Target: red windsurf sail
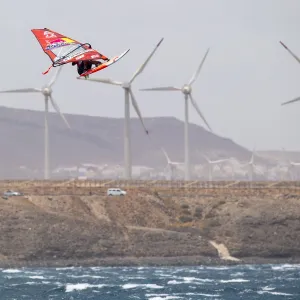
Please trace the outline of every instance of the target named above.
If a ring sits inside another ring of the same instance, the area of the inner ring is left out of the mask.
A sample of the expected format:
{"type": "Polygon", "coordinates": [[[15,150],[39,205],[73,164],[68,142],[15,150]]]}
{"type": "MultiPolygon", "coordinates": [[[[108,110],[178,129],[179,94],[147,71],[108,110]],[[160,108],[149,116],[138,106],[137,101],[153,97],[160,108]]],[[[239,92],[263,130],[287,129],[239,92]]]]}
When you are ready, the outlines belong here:
{"type": "Polygon", "coordinates": [[[49,71],[51,67],[55,67],[60,66],[67,63],[79,61],[90,60],[107,59],[107,57],[101,54],[97,51],[91,48],[91,45],[87,43],[81,43],[62,34],[58,33],[46,28],[42,29],[32,29],[31,31],[35,36],[42,48],[44,52],[48,55],[52,62],[52,66],[45,72],[42,74],[45,74],[49,71]]]}

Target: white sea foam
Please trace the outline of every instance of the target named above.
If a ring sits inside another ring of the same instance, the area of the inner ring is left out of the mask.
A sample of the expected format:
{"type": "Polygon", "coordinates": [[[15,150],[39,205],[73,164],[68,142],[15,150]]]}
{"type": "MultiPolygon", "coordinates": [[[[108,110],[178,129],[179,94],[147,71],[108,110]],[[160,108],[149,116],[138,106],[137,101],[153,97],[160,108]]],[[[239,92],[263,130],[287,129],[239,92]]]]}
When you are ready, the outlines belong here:
{"type": "Polygon", "coordinates": [[[277,292],[273,291],[275,292],[269,291],[259,291],[256,293],[261,294],[268,294],[282,296],[293,296],[293,294],[284,293],[280,292],[277,292]]]}
{"type": "Polygon", "coordinates": [[[160,289],[164,287],[162,286],[161,286],[154,284],[141,284],[127,283],[129,284],[125,284],[121,287],[124,289],[142,288],[156,289],[160,289]]]}
{"type": "Polygon", "coordinates": [[[71,270],[75,268],[76,267],[59,267],[61,268],[56,268],[56,270],[59,270],[57,271],[62,270],[71,270]]]}
{"type": "Polygon", "coordinates": [[[43,276],[29,276],[30,279],[47,279],[43,276]]]}
{"type": "Polygon", "coordinates": [[[27,282],[24,284],[31,285],[35,285],[39,283],[35,282],[29,281],[31,282],[27,282]]]}
{"type": "Polygon", "coordinates": [[[146,278],[147,277],[139,276],[121,276],[120,279],[125,280],[145,280],[146,278]]]}
{"type": "Polygon", "coordinates": [[[215,280],[204,278],[188,277],[183,277],[183,280],[189,283],[194,281],[201,282],[212,282],[215,280]]]}
{"type": "Polygon", "coordinates": [[[278,271],[282,271],[291,270],[300,269],[300,264],[293,264],[295,265],[288,264],[285,264],[281,265],[275,265],[271,266],[272,270],[278,271]]]}
{"type": "Polygon", "coordinates": [[[215,267],[207,266],[206,269],[213,270],[227,270],[230,268],[228,267],[224,267],[226,266],[222,267],[215,267]]]}
{"type": "Polygon", "coordinates": [[[166,294],[146,294],[146,297],[152,297],[154,298],[149,298],[149,300],[152,299],[177,299],[182,298],[182,295],[185,299],[185,296],[196,296],[213,297],[220,297],[220,295],[219,294],[215,294],[197,293],[193,293],[190,292],[186,293],[173,293],[172,295],[166,294]],[[170,298],[170,297],[174,297],[175,298],[170,298]]]}
{"type": "Polygon", "coordinates": [[[70,275],[70,277],[75,278],[91,278],[100,279],[104,279],[108,277],[106,277],[95,275],[90,275],[86,274],[84,275],[70,275]]]}
{"type": "Polygon", "coordinates": [[[169,295],[165,295],[167,296],[158,296],[150,297],[149,300],[162,300],[177,299],[182,299],[182,297],[169,295]]]}
{"type": "Polygon", "coordinates": [[[221,283],[237,283],[248,282],[250,281],[245,279],[239,278],[235,279],[223,280],[220,280],[221,283]]]}
{"type": "Polygon", "coordinates": [[[203,284],[207,282],[212,282],[215,280],[203,278],[189,277],[177,277],[176,279],[168,281],[167,284],[175,285],[178,284],[203,284]]]}
{"type": "Polygon", "coordinates": [[[270,291],[276,289],[273,287],[266,286],[261,289],[264,291],[270,291]]]}
{"type": "Polygon", "coordinates": [[[21,273],[22,271],[23,270],[15,269],[6,269],[1,271],[4,273],[21,273]]]}
{"type": "Polygon", "coordinates": [[[83,283],[79,283],[75,284],[67,284],[66,287],[66,292],[71,292],[77,290],[85,290],[91,288],[101,288],[105,286],[104,284],[92,285],[93,284],[83,283]]]}
{"type": "Polygon", "coordinates": [[[244,272],[238,272],[230,274],[231,277],[243,276],[244,274],[244,272]]]}

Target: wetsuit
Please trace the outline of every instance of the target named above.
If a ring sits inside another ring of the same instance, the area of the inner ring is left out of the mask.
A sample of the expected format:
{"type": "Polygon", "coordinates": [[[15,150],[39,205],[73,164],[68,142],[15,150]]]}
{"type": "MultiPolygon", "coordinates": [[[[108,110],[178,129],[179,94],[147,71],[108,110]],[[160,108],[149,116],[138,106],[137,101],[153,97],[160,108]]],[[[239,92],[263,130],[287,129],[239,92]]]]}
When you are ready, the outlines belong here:
{"type": "Polygon", "coordinates": [[[95,66],[97,66],[101,64],[101,62],[84,61],[80,61],[78,62],[73,62],[72,65],[78,64],[77,65],[77,71],[79,75],[80,75],[85,72],[91,69],[93,64],[95,64],[95,66]]]}
{"type": "Polygon", "coordinates": [[[92,67],[92,63],[89,61],[79,61],[77,64],[77,70],[79,75],[80,75],[85,72],[91,69],[92,67]]]}

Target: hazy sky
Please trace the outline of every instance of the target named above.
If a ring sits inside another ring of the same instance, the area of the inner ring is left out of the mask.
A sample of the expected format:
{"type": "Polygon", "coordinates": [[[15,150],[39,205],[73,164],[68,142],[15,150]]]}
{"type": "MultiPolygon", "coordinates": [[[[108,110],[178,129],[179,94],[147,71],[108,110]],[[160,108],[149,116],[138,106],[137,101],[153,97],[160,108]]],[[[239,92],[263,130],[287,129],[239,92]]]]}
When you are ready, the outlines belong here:
{"type": "MultiPolygon", "coordinates": [[[[148,0],[91,0],[87,1],[51,0],[37,0],[15,1],[1,1],[0,8],[0,17],[2,69],[0,76],[1,88],[40,87],[49,80],[54,73],[53,69],[45,76],[41,74],[51,63],[50,59],[45,55],[30,29],[47,27],[83,42],[89,42],[96,49],[108,56],[114,56],[131,47],[131,51],[118,63],[92,76],[120,80],[129,80],[132,74],[148,55],[161,37],[165,38],[163,43],[144,72],[137,79],[133,87],[144,117],[163,116],[174,116],[182,120],[184,116],[183,94],[174,92],[140,92],[139,88],[163,85],[175,85],[180,87],[190,79],[209,46],[211,49],[201,73],[193,88],[193,95],[214,131],[219,135],[228,137],[251,149],[255,144],[258,149],[300,149],[300,102],[282,107],[281,103],[300,95],[300,66],[279,43],[281,39],[295,52],[300,55],[300,0],[205,0],[148,0]]],[[[124,113],[123,91],[120,87],[76,80],[76,67],[67,64],[62,71],[61,76],[54,87],[53,95],[63,112],[98,116],[123,117],[124,113]]],[[[42,95],[29,94],[25,95],[1,95],[0,103],[5,106],[40,110],[44,109],[42,95]]],[[[190,105],[190,121],[202,125],[202,122],[190,105]]],[[[132,116],[136,116],[132,109],[132,116]]]]}

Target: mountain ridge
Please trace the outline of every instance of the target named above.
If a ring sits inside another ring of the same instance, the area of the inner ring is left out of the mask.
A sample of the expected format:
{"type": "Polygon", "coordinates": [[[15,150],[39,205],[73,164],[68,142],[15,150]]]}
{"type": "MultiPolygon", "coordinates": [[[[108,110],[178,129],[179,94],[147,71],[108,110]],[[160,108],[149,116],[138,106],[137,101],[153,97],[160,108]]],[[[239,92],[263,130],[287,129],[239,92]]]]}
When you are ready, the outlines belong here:
{"type": "MultiPolygon", "coordinates": [[[[111,164],[118,164],[123,165],[123,131],[124,119],[70,114],[65,115],[72,129],[67,129],[59,115],[51,112],[48,117],[49,123],[50,169],[60,166],[74,165],[82,163],[111,164]]],[[[44,111],[11,108],[0,106],[0,134],[2,142],[2,153],[0,160],[3,169],[17,169],[21,166],[32,168],[43,168],[44,158],[44,111]]],[[[172,161],[184,162],[184,123],[174,117],[154,117],[152,118],[144,118],[146,126],[149,130],[151,141],[145,134],[138,118],[131,118],[130,124],[131,132],[132,161],[134,165],[143,165],[151,167],[162,167],[166,166],[166,160],[161,150],[163,146],[172,161]]],[[[191,160],[192,165],[204,161],[199,152],[209,153],[211,159],[223,157],[235,157],[240,160],[248,161],[252,155],[250,151],[227,138],[221,137],[207,131],[203,127],[190,123],[189,128],[191,160]]]]}

